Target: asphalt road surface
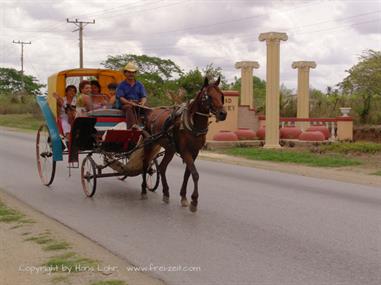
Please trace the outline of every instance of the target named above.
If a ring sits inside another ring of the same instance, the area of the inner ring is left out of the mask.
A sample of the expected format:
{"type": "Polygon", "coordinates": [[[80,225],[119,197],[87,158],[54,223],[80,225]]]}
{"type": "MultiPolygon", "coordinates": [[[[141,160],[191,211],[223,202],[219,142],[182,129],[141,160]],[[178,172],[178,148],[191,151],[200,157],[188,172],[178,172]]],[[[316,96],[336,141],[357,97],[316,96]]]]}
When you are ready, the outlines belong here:
{"type": "Polygon", "coordinates": [[[96,195],[91,199],[85,197],[82,191],[78,169],[73,171],[69,179],[65,162],[59,162],[55,181],[49,189],[41,185],[36,169],[34,135],[11,132],[0,129],[0,187],[38,210],[72,228],[107,248],[113,252],[170,284],[190,284],[194,285],[211,284],[360,284],[381,284],[381,189],[357,185],[206,161],[198,161],[197,165],[200,173],[200,189],[199,210],[196,214],[180,207],[179,193],[184,167],[179,159],[175,160],[168,169],[171,198],[170,205],[161,202],[161,188],[155,193],[149,193],[149,200],[140,201],[140,188],[141,178],[128,178],[125,183],[110,177],[99,181],[96,195]]]}

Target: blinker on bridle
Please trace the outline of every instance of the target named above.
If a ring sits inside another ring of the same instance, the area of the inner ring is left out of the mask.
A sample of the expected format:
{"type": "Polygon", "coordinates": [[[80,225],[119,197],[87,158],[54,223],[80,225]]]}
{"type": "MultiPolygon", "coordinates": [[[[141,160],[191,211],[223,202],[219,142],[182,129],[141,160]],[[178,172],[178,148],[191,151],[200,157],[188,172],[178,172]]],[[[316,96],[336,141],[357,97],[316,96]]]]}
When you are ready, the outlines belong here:
{"type": "MultiPolygon", "coordinates": [[[[201,102],[203,103],[207,102],[207,105],[208,113],[195,112],[195,114],[207,117],[211,117],[210,113],[214,114],[212,111],[212,98],[209,94],[208,96],[207,88],[209,87],[204,87],[202,91],[201,89],[202,94],[201,97],[201,102]]],[[[222,103],[223,105],[224,103],[224,97],[223,93],[221,97],[222,103]]]]}

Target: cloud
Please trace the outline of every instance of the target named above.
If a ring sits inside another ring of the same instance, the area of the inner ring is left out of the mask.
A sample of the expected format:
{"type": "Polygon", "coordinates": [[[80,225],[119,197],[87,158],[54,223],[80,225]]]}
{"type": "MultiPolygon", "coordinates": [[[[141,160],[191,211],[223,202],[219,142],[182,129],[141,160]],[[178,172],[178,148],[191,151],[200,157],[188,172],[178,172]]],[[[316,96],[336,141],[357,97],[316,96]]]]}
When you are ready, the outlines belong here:
{"type": "Polygon", "coordinates": [[[311,85],[318,88],[325,89],[327,85],[331,86],[342,80],[346,70],[358,61],[357,57],[365,50],[370,48],[380,50],[381,43],[380,28],[377,22],[359,23],[379,17],[376,11],[381,9],[379,1],[349,1],[345,0],[325,1],[276,0],[270,1],[203,1],[191,0],[187,1],[163,0],[110,0],[106,2],[102,0],[76,1],[72,0],[52,1],[43,0],[27,1],[9,1],[3,0],[0,12],[0,54],[1,66],[20,67],[20,47],[12,44],[12,40],[32,41],[32,45],[25,48],[25,71],[36,76],[44,83],[49,75],[63,69],[78,66],[78,32],[73,32],[75,25],[66,23],[66,18],[85,20],[95,19],[95,25],[89,25],[84,28],[85,65],[91,67],[99,67],[108,55],[116,55],[125,53],[146,54],[171,59],[186,71],[197,67],[202,68],[211,63],[222,68],[229,81],[240,75],[240,71],[234,68],[234,62],[244,60],[258,61],[261,67],[253,73],[264,79],[266,75],[266,43],[258,41],[258,36],[261,32],[276,31],[288,32],[289,40],[281,43],[281,81],[291,88],[296,86],[296,71],[290,67],[294,60],[315,60],[318,67],[311,72],[311,85]]]}
{"type": "Polygon", "coordinates": [[[343,10],[343,16],[348,17],[355,31],[356,31],[360,34],[381,34],[381,1],[377,0],[349,1],[351,0],[345,2],[345,6],[343,10]]]}

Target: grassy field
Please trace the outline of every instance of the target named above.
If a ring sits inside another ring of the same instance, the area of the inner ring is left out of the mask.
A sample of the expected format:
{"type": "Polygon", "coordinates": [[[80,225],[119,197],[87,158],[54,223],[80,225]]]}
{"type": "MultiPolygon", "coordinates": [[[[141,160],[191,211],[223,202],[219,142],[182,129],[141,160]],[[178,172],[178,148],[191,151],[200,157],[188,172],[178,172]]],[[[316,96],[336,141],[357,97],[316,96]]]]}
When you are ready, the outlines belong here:
{"type": "Polygon", "coordinates": [[[37,130],[43,121],[39,106],[38,106],[34,96],[24,96],[20,97],[9,94],[0,94],[0,126],[24,129],[29,130],[37,130]]]}
{"type": "Polygon", "coordinates": [[[16,128],[24,129],[29,130],[37,130],[42,123],[43,123],[43,119],[39,118],[32,114],[0,114],[0,126],[16,128]]]}
{"type": "Polygon", "coordinates": [[[38,105],[34,96],[30,95],[19,97],[21,96],[16,96],[9,94],[0,94],[0,114],[23,114],[27,113],[34,114],[38,114],[40,109],[38,105]]]}
{"type": "Polygon", "coordinates": [[[336,167],[349,166],[360,165],[361,161],[353,158],[349,158],[339,154],[323,154],[313,153],[307,150],[272,150],[260,148],[233,148],[231,149],[224,150],[224,153],[235,156],[243,157],[248,159],[257,160],[279,162],[301,164],[309,166],[326,167],[336,167]]]}

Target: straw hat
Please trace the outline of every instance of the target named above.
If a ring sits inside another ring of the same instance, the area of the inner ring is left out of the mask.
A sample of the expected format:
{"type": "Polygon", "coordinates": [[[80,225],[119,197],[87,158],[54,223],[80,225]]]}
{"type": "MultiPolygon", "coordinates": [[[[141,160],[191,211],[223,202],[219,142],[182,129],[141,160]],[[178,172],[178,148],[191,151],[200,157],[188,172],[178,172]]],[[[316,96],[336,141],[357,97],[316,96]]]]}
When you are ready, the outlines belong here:
{"type": "Polygon", "coordinates": [[[132,62],[128,62],[128,63],[123,69],[123,71],[135,72],[138,71],[138,67],[132,62]]]}

